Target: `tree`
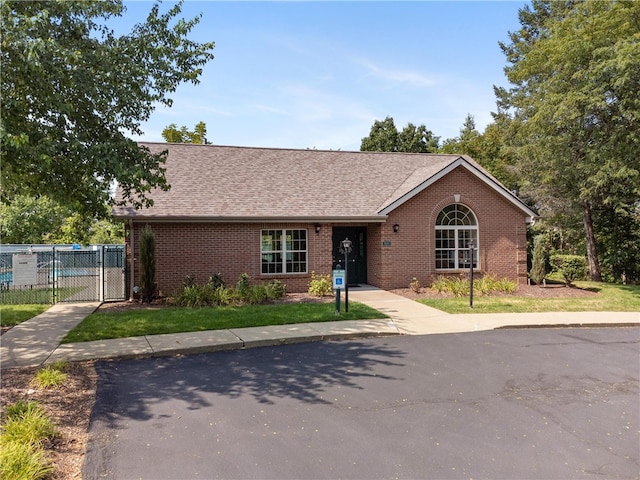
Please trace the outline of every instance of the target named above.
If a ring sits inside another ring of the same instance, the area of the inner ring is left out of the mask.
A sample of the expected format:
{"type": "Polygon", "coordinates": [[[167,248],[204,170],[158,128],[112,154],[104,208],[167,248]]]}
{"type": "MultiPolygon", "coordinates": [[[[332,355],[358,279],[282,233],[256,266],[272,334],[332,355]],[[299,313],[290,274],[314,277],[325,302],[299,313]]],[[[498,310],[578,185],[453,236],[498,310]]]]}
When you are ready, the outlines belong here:
{"type": "Polygon", "coordinates": [[[106,25],[107,20],[121,16],[124,10],[121,0],[91,0],[60,2],[40,1],[23,2],[6,0],[0,3],[2,73],[0,87],[2,102],[2,122],[0,126],[2,198],[5,202],[17,195],[48,195],[83,212],[96,212],[110,199],[109,189],[114,182],[118,182],[124,194],[122,203],[129,201],[138,208],[152,204],[146,193],[155,188],[168,189],[163,165],[166,154],[151,154],[126,136],[131,133],[141,135],[141,123],[147,120],[157,105],[171,106],[172,100],[168,96],[182,82],[198,83],[202,65],[212,59],[213,42],[199,44],[187,39],[188,34],[199,21],[200,16],[190,20],[178,19],[183,3],[174,4],[166,13],[160,13],[158,3],[153,6],[145,22],[136,24],[128,35],[117,36],[106,25]]]}
{"type": "Polygon", "coordinates": [[[584,231],[585,245],[591,280],[602,280],[597,235],[596,213],[613,205],[628,207],[637,203],[640,196],[640,158],[637,154],[640,144],[640,51],[640,3],[628,1],[611,2],[549,1],[536,0],[520,11],[521,30],[510,34],[510,44],[500,44],[508,62],[505,72],[512,87],[508,89],[496,89],[500,113],[510,116],[516,133],[513,140],[517,155],[518,166],[524,178],[524,186],[537,201],[542,211],[553,212],[559,207],[567,214],[581,214],[584,231]],[[621,180],[624,188],[615,187],[621,180]]]}
{"type": "Polygon", "coordinates": [[[0,236],[3,244],[35,244],[48,243],[50,238],[54,237],[60,229],[68,212],[57,203],[47,197],[20,196],[15,197],[13,203],[0,205],[0,236]]]}
{"type": "Polygon", "coordinates": [[[92,222],[89,232],[89,244],[95,245],[96,244],[121,244],[125,243],[124,230],[124,223],[110,219],[99,219],[92,222]]]}
{"type": "Polygon", "coordinates": [[[439,137],[434,136],[432,132],[426,128],[423,124],[416,127],[414,124],[410,123],[398,134],[398,145],[396,151],[400,152],[421,153],[431,153],[438,150],[439,137]]]}
{"type": "Polygon", "coordinates": [[[470,156],[479,161],[478,159],[482,151],[481,140],[482,142],[482,135],[477,131],[474,117],[468,113],[461,128],[459,137],[445,140],[440,149],[441,153],[461,154],[465,154],[470,156]]]}
{"type": "Polygon", "coordinates": [[[434,136],[432,132],[427,129],[425,125],[416,126],[410,122],[400,133],[396,127],[392,117],[387,116],[384,121],[375,120],[371,130],[369,136],[362,138],[360,151],[399,152],[428,153],[436,151],[438,147],[439,137],[434,136]]]}
{"type": "Polygon", "coordinates": [[[46,243],[81,244],[124,243],[124,233],[122,224],[107,218],[108,205],[104,204],[101,211],[89,216],[78,213],[72,208],[58,203],[46,196],[39,197],[21,196],[16,196],[10,204],[0,204],[0,237],[3,243],[24,244],[41,244],[46,243]]]}
{"type": "Polygon", "coordinates": [[[460,136],[445,140],[438,151],[443,153],[468,155],[480,164],[503,184],[512,191],[518,191],[520,183],[518,175],[513,166],[513,162],[506,137],[508,130],[509,119],[494,113],[494,122],[488,125],[482,134],[477,130],[474,118],[471,114],[468,114],[460,130],[460,136]]]}
{"type": "Polygon", "coordinates": [[[542,285],[546,277],[547,273],[548,253],[546,247],[546,239],[544,235],[536,235],[533,240],[534,245],[533,249],[532,268],[531,266],[530,276],[536,285],[542,285]]]}
{"type": "Polygon", "coordinates": [[[164,128],[162,132],[162,137],[169,143],[181,143],[204,144],[209,144],[209,143],[206,137],[206,123],[202,121],[195,125],[194,131],[189,131],[186,126],[182,126],[179,130],[176,124],[173,123],[164,128]]]}
{"type": "Polygon", "coordinates": [[[387,116],[384,121],[375,120],[371,130],[369,136],[362,139],[360,151],[371,151],[390,152],[397,151],[397,148],[399,140],[399,135],[393,119],[392,117],[387,116]]]}

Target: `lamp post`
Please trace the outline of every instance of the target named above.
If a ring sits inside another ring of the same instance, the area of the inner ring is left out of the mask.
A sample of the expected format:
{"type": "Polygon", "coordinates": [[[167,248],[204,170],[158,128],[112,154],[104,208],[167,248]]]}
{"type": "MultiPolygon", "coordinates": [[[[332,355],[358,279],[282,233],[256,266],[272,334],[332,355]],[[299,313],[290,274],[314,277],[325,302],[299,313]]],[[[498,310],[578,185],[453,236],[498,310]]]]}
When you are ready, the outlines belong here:
{"type": "Polygon", "coordinates": [[[348,312],[348,255],[352,249],[352,243],[347,237],[341,242],[341,246],[345,256],[345,312],[348,312]]]}
{"type": "Polygon", "coordinates": [[[468,245],[469,249],[470,269],[470,293],[469,304],[470,308],[473,308],[473,276],[474,254],[474,242],[470,241],[468,245]]]}

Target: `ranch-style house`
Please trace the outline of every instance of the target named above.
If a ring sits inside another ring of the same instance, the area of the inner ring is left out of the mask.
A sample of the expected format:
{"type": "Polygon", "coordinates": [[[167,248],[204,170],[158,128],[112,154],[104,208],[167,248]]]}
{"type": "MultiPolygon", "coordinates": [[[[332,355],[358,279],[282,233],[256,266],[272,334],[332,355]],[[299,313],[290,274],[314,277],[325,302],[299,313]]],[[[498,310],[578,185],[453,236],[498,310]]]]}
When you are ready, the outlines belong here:
{"type": "Polygon", "coordinates": [[[461,155],[333,151],[155,143],[140,143],[155,154],[167,149],[166,174],[170,191],[152,190],[153,207],[142,209],[115,207],[112,215],[125,221],[130,265],[130,292],[139,281],[139,241],[142,229],[149,224],[156,237],[156,277],[159,291],[168,295],[178,290],[187,275],[204,284],[211,275],[220,273],[226,282],[234,284],[243,272],[255,282],[277,279],[285,283],[289,292],[306,292],[312,272],[326,275],[345,260],[340,245],[347,237],[352,243],[348,269],[349,285],[368,284],[384,289],[407,288],[414,276],[425,286],[438,275],[458,275],[469,270],[469,243],[474,245],[474,274],[490,274],[523,283],[527,280],[526,231],[536,214],[470,157],[461,155]]]}

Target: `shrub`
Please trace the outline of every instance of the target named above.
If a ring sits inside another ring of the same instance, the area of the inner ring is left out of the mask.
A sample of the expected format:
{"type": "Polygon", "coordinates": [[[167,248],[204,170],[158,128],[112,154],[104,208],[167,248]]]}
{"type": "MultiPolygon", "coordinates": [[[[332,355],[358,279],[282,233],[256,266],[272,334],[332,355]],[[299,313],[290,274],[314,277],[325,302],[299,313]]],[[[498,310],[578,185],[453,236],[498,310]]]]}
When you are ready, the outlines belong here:
{"type": "Polygon", "coordinates": [[[236,303],[259,304],[264,303],[268,300],[280,298],[284,296],[286,292],[284,284],[277,280],[273,280],[267,284],[261,284],[251,285],[249,276],[245,273],[240,276],[235,289],[225,286],[220,276],[212,276],[206,285],[197,285],[191,276],[186,277],[183,286],[173,299],[174,305],[189,307],[224,306],[236,303]]]}
{"type": "Polygon", "coordinates": [[[236,293],[239,299],[244,302],[248,301],[250,296],[251,284],[249,275],[246,273],[242,273],[239,278],[236,285],[236,293]]]}
{"type": "Polygon", "coordinates": [[[0,478],[16,480],[38,480],[43,479],[49,476],[53,469],[47,460],[46,455],[42,450],[36,449],[31,445],[14,441],[6,440],[3,436],[0,440],[0,478]]]}
{"type": "Polygon", "coordinates": [[[265,303],[268,298],[266,284],[257,284],[249,287],[246,298],[247,303],[254,305],[265,303]]]}
{"type": "Polygon", "coordinates": [[[46,478],[53,470],[49,464],[45,455],[40,446],[44,440],[52,438],[55,434],[54,424],[49,420],[44,411],[37,403],[20,401],[6,407],[0,442],[0,478],[20,480],[36,480],[46,478]]]}
{"type": "Polygon", "coordinates": [[[234,300],[234,293],[233,289],[222,285],[212,289],[212,296],[211,294],[212,303],[217,305],[224,306],[230,305],[234,300]]]}
{"type": "Polygon", "coordinates": [[[332,278],[329,274],[325,275],[317,275],[312,270],[311,275],[311,279],[308,285],[308,294],[313,295],[320,297],[331,295],[333,290],[332,278]]]}
{"type": "Polygon", "coordinates": [[[55,427],[44,411],[42,407],[35,402],[19,402],[6,410],[6,419],[2,428],[2,437],[3,441],[16,442],[29,445],[39,445],[47,439],[52,439],[55,435],[55,427]]]}
{"type": "Polygon", "coordinates": [[[67,379],[67,375],[64,371],[66,368],[66,363],[57,362],[56,364],[47,366],[38,370],[34,379],[33,382],[38,388],[45,389],[53,388],[53,389],[61,387],[67,379]]]}
{"type": "Polygon", "coordinates": [[[283,298],[286,294],[286,285],[276,279],[274,279],[268,283],[266,287],[267,291],[267,297],[271,300],[275,300],[283,298]]]}
{"type": "Polygon", "coordinates": [[[555,272],[559,272],[563,277],[567,286],[571,285],[573,281],[583,279],[586,277],[587,271],[587,263],[585,257],[574,255],[558,255],[560,254],[551,256],[551,262],[555,272]]]}
{"type": "Polygon", "coordinates": [[[504,278],[495,281],[495,287],[499,292],[506,293],[513,293],[517,290],[517,285],[514,281],[504,278]]]}
{"type": "Polygon", "coordinates": [[[183,287],[174,299],[174,303],[179,306],[190,307],[201,307],[209,304],[212,296],[210,295],[207,287],[194,284],[183,287]]]}
{"type": "Polygon", "coordinates": [[[456,278],[452,277],[442,276],[443,277],[438,277],[433,282],[431,288],[436,290],[440,293],[445,293],[452,294],[457,297],[458,296],[469,295],[469,281],[461,277],[456,278]]]}
{"type": "Polygon", "coordinates": [[[155,235],[148,223],[142,231],[140,242],[140,251],[141,275],[142,301],[149,303],[152,301],[155,295],[156,260],[155,255],[155,235]]]}
{"type": "MultiPolygon", "coordinates": [[[[474,280],[474,294],[481,296],[488,296],[493,290],[494,282],[491,276],[486,275],[480,278],[474,280]]],[[[468,283],[468,280],[465,281],[468,283]]]]}
{"type": "MultiPolygon", "coordinates": [[[[492,275],[488,274],[480,278],[474,279],[474,294],[481,295],[489,295],[496,292],[507,293],[513,293],[516,289],[516,282],[506,279],[496,279],[492,275]]],[[[469,279],[462,277],[437,277],[432,283],[431,288],[441,293],[451,294],[457,297],[467,296],[470,294],[469,289],[469,279]]]]}
{"type": "Polygon", "coordinates": [[[532,267],[530,273],[531,280],[537,285],[541,285],[545,280],[547,273],[547,269],[548,255],[545,243],[545,237],[542,235],[537,235],[534,239],[534,243],[532,263],[532,267]]]}
{"type": "Polygon", "coordinates": [[[211,276],[208,283],[211,287],[215,289],[219,287],[224,287],[225,283],[221,274],[222,273],[216,273],[211,276]]]}
{"type": "Polygon", "coordinates": [[[37,408],[37,404],[34,402],[28,402],[20,400],[14,404],[10,405],[5,408],[5,415],[7,419],[14,419],[19,418],[27,414],[31,409],[37,408]]]}
{"type": "Polygon", "coordinates": [[[412,281],[409,283],[409,287],[412,291],[416,293],[420,293],[421,289],[421,284],[419,280],[415,277],[413,277],[412,281]]]}

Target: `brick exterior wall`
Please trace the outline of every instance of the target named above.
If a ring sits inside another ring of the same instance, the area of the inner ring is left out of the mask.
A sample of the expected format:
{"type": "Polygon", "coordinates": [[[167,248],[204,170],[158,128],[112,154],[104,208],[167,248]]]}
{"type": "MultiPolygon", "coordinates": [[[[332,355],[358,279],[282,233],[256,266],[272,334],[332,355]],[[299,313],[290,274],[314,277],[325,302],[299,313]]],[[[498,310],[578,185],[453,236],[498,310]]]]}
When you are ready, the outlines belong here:
{"type": "Polygon", "coordinates": [[[440,211],[448,205],[456,203],[455,195],[460,195],[459,202],[473,210],[478,222],[479,252],[479,274],[490,273],[499,278],[508,278],[520,284],[526,283],[527,277],[526,225],[525,214],[461,166],[449,174],[391,212],[386,223],[380,228],[370,229],[369,253],[370,257],[369,283],[385,289],[407,288],[413,277],[418,278],[422,285],[429,285],[434,277],[441,274],[452,275],[466,274],[468,270],[452,271],[435,271],[435,222],[440,211]],[[393,232],[393,224],[399,224],[398,234],[393,232]],[[386,247],[382,242],[391,243],[386,247]],[[372,252],[376,247],[380,252],[372,252]]]}
{"type": "MultiPolygon", "coordinates": [[[[208,223],[166,223],[154,222],[150,224],[156,238],[156,279],[160,293],[168,296],[179,289],[187,275],[192,276],[198,284],[205,284],[211,275],[220,273],[228,285],[235,285],[241,273],[247,273],[254,282],[267,282],[276,278],[286,284],[288,292],[303,292],[307,290],[312,271],[319,273],[331,273],[331,228],[322,228],[320,233],[316,235],[314,224],[268,224],[208,223]],[[307,229],[307,239],[308,273],[298,274],[261,274],[261,232],[265,229],[307,229]]],[[[141,233],[146,223],[135,223],[133,243],[135,250],[134,263],[134,284],[138,286],[141,269],[139,263],[141,233]]],[[[131,235],[127,234],[127,244],[131,245],[131,235]]]]}
{"type": "MultiPolygon", "coordinates": [[[[462,271],[439,272],[435,270],[435,223],[438,213],[446,206],[455,203],[454,195],[460,195],[459,203],[466,205],[474,212],[478,221],[479,247],[479,273],[490,273],[500,278],[504,277],[526,284],[526,229],[525,214],[465,169],[459,167],[390,213],[386,223],[367,225],[367,283],[384,289],[407,288],[414,276],[424,285],[429,285],[435,275],[467,273],[462,271]],[[393,232],[393,226],[396,222],[399,226],[398,234],[393,232]]],[[[267,281],[276,278],[286,284],[288,292],[303,292],[307,290],[312,271],[321,274],[332,273],[332,224],[322,224],[320,233],[316,234],[314,224],[167,223],[155,222],[150,225],[156,236],[156,272],[158,288],[162,294],[168,295],[177,291],[187,275],[192,275],[198,283],[205,283],[213,273],[221,273],[227,284],[234,285],[240,274],[246,273],[255,281],[267,281]],[[308,272],[301,274],[262,275],[261,270],[261,233],[262,229],[307,229],[308,272]]],[[[140,267],[138,263],[140,234],[146,223],[134,223],[134,285],[139,283],[140,267]]],[[[126,240],[131,245],[131,234],[126,240]]]]}

